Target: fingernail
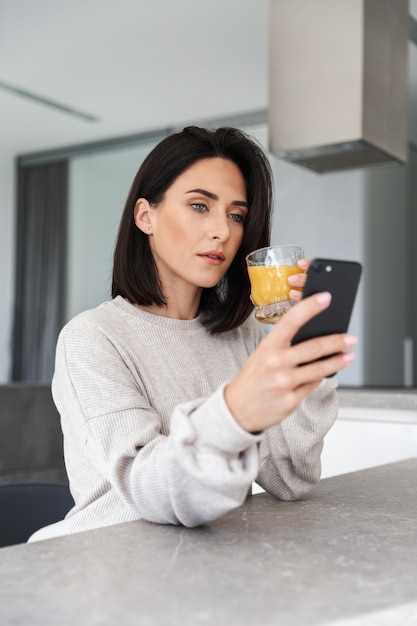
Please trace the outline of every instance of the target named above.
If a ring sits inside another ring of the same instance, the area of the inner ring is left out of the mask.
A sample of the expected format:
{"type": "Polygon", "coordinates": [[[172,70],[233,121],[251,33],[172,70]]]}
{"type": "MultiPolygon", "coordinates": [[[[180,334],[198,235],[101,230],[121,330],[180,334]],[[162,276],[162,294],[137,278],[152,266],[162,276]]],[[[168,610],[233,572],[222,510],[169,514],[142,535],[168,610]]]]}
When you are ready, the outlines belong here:
{"type": "Polygon", "coordinates": [[[342,357],[345,362],[348,363],[352,362],[354,360],[355,356],[356,355],[352,352],[346,352],[348,353],[343,353],[342,357]]]}
{"type": "Polygon", "coordinates": [[[299,291],[295,289],[291,289],[289,292],[290,299],[291,298],[299,298],[300,296],[300,291],[299,291]]]}
{"type": "Polygon", "coordinates": [[[295,275],[290,275],[288,278],[288,283],[296,285],[298,282],[298,277],[295,275]]]}
{"type": "Polygon", "coordinates": [[[302,268],[306,269],[308,265],[308,261],[304,259],[300,260],[299,259],[298,263],[297,263],[300,268],[302,268]]]}
{"type": "Polygon", "coordinates": [[[344,337],[344,341],[345,345],[349,346],[353,346],[357,344],[358,339],[356,336],[350,335],[345,335],[344,337]]]}
{"type": "Polygon", "coordinates": [[[332,297],[330,292],[322,292],[316,295],[316,302],[320,304],[323,304],[330,303],[332,297]]]}

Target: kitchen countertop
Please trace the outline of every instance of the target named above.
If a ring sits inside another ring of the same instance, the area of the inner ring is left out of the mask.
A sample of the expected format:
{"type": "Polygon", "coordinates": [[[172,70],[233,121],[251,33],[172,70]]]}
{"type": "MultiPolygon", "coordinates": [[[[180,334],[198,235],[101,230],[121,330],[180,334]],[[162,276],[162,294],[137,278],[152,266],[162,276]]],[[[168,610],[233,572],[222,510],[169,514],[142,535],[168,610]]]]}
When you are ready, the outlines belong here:
{"type": "Polygon", "coordinates": [[[341,406],[357,407],[374,409],[395,410],[417,411],[417,388],[393,388],[339,387],[338,392],[341,406]]]}
{"type": "Polygon", "coordinates": [[[322,480],[313,492],[303,500],[293,503],[278,501],[264,492],[250,497],[243,506],[212,523],[195,529],[150,524],[143,520],[36,543],[0,549],[0,621],[1,625],[64,626],[78,624],[85,626],[165,626],[174,625],[259,626],[263,625],[306,626],[329,624],[344,626],[417,624],[417,503],[416,492],[417,458],[322,480]]]}

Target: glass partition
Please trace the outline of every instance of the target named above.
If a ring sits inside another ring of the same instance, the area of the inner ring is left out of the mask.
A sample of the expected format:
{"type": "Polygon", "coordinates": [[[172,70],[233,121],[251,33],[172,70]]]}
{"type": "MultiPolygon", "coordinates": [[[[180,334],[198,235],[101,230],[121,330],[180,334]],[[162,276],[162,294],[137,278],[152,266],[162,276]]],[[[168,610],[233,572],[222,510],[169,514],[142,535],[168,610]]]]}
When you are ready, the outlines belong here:
{"type": "Polygon", "coordinates": [[[120,218],[133,179],[142,162],[148,153],[158,143],[159,139],[148,139],[138,144],[109,149],[71,158],[69,165],[69,197],[68,266],[67,319],[86,309],[92,308],[109,299],[111,290],[112,257],[120,218]]]}

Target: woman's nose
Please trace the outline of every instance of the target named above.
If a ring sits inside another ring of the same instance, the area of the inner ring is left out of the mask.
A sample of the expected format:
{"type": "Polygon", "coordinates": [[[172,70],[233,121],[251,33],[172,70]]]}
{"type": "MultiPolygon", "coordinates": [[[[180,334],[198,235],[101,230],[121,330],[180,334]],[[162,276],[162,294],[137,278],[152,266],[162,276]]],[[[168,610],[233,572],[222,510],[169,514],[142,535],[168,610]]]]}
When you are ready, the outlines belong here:
{"type": "Polygon", "coordinates": [[[213,218],[209,225],[208,233],[208,239],[213,240],[226,241],[230,235],[230,226],[227,216],[223,217],[217,217],[213,218]]]}

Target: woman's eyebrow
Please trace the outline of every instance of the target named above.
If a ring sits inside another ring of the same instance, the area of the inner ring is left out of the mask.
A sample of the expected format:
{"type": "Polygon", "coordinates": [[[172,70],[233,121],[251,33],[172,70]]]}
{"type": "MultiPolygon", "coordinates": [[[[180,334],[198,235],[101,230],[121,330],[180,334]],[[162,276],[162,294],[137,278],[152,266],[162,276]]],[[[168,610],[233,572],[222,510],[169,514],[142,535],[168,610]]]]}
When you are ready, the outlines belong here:
{"type": "MultiPolygon", "coordinates": [[[[187,193],[199,193],[206,196],[207,197],[214,200],[218,200],[219,199],[217,195],[209,191],[199,188],[195,189],[193,189],[186,192],[187,193]]],[[[245,201],[236,200],[231,203],[232,205],[245,207],[248,208],[248,203],[245,201]]]]}

